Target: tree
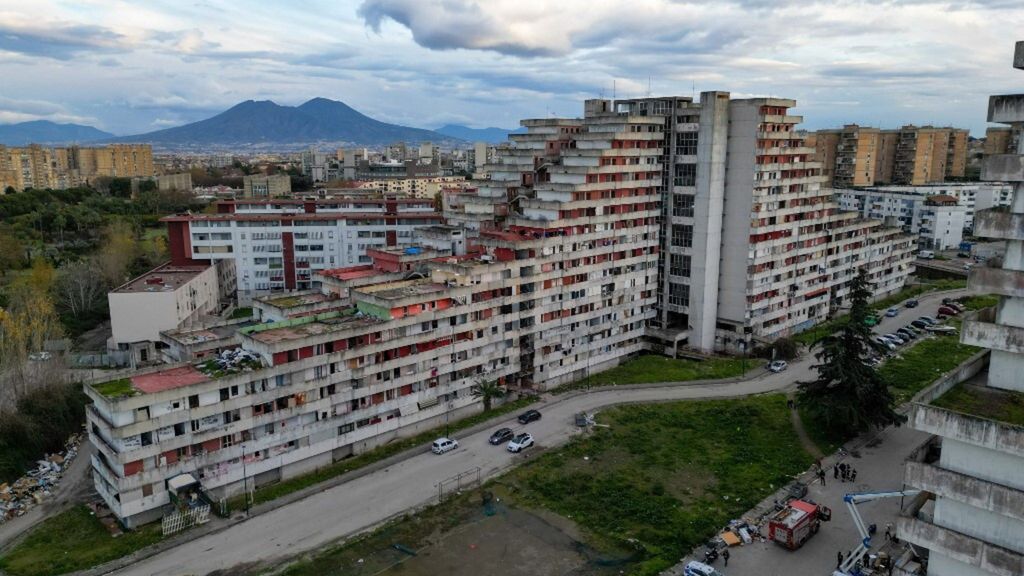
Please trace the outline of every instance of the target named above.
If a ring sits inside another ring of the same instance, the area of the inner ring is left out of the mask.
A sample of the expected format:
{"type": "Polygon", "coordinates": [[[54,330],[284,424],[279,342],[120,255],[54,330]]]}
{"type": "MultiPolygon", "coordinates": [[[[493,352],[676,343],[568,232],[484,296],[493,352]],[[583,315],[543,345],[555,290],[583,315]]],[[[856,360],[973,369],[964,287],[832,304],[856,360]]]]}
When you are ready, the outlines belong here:
{"type": "Polygon", "coordinates": [[[472,390],[472,396],[482,398],[485,412],[490,411],[492,407],[492,399],[504,397],[506,391],[496,380],[479,380],[472,390]]]}
{"type": "Polygon", "coordinates": [[[96,265],[90,260],[80,260],[61,267],[58,273],[54,289],[56,303],[61,310],[76,319],[88,314],[103,304],[103,300],[106,294],[106,286],[102,278],[95,273],[96,265]]]}
{"type": "Polygon", "coordinates": [[[107,286],[112,288],[124,283],[130,265],[136,258],[139,249],[137,240],[131,226],[123,222],[116,222],[107,227],[103,244],[95,259],[96,269],[105,281],[107,286]]]}
{"type": "Polygon", "coordinates": [[[819,363],[812,367],[819,373],[816,380],[798,383],[798,398],[801,404],[821,418],[829,429],[847,432],[861,432],[873,426],[884,426],[902,421],[903,417],[895,411],[895,399],[885,381],[867,361],[871,355],[881,348],[872,338],[871,330],[866,323],[869,312],[867,301],[871,293],[863,268],[850,283],[851,309],[848,323],[837,332],[817,342],[818,351],[815,356],[819,363]]]}
{"type": "Polygon", "coordinates": [[[19,239],[14,233],[10,226],[2,225],[0,228],[0,277],[3,277],[7,271],[16,268],[20,268],[24,258],[25,251],[24,247],[19,239]]]}

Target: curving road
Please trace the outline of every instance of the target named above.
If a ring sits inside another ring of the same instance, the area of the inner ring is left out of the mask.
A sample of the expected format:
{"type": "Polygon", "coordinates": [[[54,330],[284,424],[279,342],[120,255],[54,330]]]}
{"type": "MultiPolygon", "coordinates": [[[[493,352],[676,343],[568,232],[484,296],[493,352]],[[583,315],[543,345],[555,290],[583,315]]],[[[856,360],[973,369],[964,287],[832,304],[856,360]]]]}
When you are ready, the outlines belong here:
{"type": "MultiPolygon", "coordinates": [[[[486,479],[492,477],[530,455],[511,455],[501,446],[491,446],[487,442],[491,429],[459,438],[460,448],[443,455],[419,454],[390,467],[325,490],[291,504],[254,517],[221,532],[201,537],[138,562],[114,573],[135,576],[171,576],[208,573],[215,570],[226,570],[239,564],[279,559],[322,547],[336,540],[368,529],[395,515],[426,504],[438,496],[437,483],[478,466],[486,479]]],[[[791,387],[796,381],[811,379],[813,358],[806,356],[792,363],[787,371],[777,374],[766,372],[751,379],[739,381],[720,381],[672,386],[654,385],[649,387],[601,388],[585,393],[560,397],[546,397],[535,407],[543,413],[543,419],[521,427],[513,417],[493,423],[493,430],[504,426],[531,431],[539,446],[550,447],[565,443],[578,431],[573,425],[573,415],[578,412],[591,412],[616,404],[741,396],[783,390],[791,387]]],[[[902,310],[897,318],[884,318],[876,332],[891,332],[921,315],[934,315],[942,297],[965,295],[965,289],[921,297],[918,309],[902,310]]]]}

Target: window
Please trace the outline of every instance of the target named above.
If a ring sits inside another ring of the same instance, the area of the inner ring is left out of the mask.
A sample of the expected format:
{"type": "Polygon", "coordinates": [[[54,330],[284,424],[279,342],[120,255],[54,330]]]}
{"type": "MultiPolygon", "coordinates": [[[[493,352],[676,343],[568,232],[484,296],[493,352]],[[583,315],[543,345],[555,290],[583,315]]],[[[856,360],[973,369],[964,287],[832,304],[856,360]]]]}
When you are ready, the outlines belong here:
{"type": "Polygon", "coordinates": [[[670,274],[677,276],[690,277],[691,273],[691,257],[687,255],[671,254],[670,263],[670,274]]]}
{"type": "Polygon", "coordinates": [[[142,487],[142,493],[143,497],[147,497],[152,496],[153,492],[153,484],[144,484],[142,487]]]}
{"type": "Polygon", "coordinates": [[[672,245],[682,247],[692,247],[693,235],[693,226],[687,225],[672,225],[672,245]]]}
{"type": "Polygon", "coordinates": [[[694,202],[695,198],[693,195],[683,194],[673,194],[673,216],[694,217],[694,202]]]}
{"type": "Polygon", "coordinates": [[[354,424],[350,423],[339,426],[338,431],[338,435],[343,435],[350,432],[354,430],[354,424]]]}
{"type": "Polygon", "coordinates": [[[674,186],[695,186],[696,174],[696,164],[675,164],[674,181],[674,186]]]}
{"type": "Polygon", "coordinates": [[[680,132],[676,134],[676,142],[675,155],[697,155],[697,146],[698,132],[680,132]]]}
{"type": "Polygon", "coordinates": [[[689,306],[689,285],[684,284],[670,283],[669,303],[674,305],[685,306],[689,306]]]}

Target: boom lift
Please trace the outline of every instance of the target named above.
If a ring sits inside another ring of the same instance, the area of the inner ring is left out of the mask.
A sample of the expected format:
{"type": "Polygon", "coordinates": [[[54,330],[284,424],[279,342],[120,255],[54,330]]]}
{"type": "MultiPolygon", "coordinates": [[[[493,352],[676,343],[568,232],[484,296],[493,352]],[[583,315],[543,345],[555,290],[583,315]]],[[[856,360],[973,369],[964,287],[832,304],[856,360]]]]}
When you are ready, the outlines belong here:
{"type": "Polygon", "coordinates": [[[865,552],[871,548],[871,536],[857,508],[857,504],[884,498],[910,496],[916,496],[921,490],[904,490],[900,491],[854,493],[846,494],[843,499],[849,510],[859,533],[861,537],[861,541],[857,548],[842,562],[839,568],[833,572],[831,576],[859,576],[860,570],[854,572],[856,565],[865,552]]]}

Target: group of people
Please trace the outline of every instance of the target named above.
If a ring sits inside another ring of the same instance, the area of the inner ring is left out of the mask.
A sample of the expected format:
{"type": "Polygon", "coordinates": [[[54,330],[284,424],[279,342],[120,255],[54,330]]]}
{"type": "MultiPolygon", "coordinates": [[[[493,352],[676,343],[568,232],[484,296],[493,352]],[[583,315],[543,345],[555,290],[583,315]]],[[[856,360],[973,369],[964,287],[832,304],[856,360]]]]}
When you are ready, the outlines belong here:
{"type": "Polygon", "coordinates": [[[835,466],[833,470],[835,479],[840,479],[844,482],[848,481],[855,482],[857,477],[857,471],[850,465],[844,462],[841,462],[835,466]]]}

